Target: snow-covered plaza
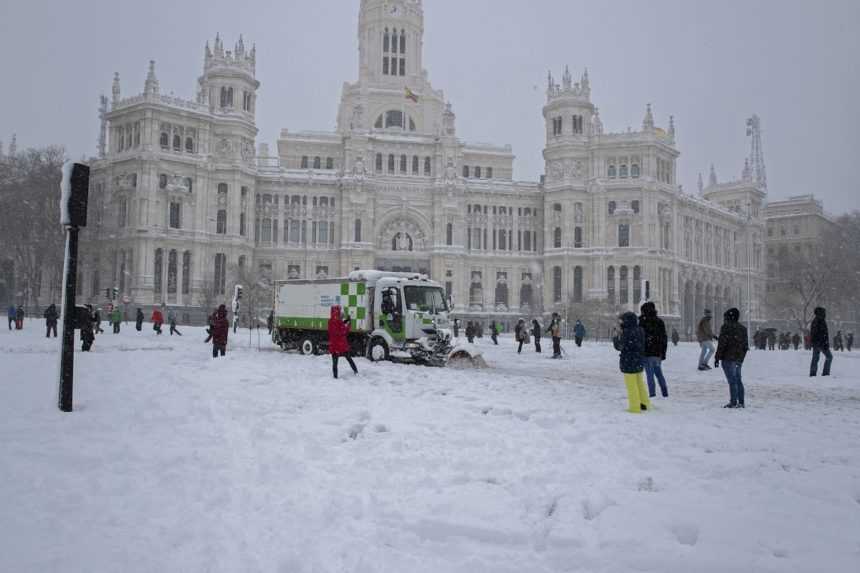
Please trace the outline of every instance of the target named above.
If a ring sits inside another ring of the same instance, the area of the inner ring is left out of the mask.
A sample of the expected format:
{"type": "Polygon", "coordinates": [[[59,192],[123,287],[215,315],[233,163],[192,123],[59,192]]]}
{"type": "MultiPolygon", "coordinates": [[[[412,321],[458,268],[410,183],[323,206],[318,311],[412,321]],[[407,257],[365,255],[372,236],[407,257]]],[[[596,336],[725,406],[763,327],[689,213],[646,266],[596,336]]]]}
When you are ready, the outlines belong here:
{"type": "Polygon", "coordinates": [[[359,377],[342,364],[340,380],[332,380],[330,358],[283,353],[245,330],[232,338],[226,359],[213,360],[202,329],[185,328],[180,339],[125,325],[120,335],[100,334],[91,354],[76,353],[75,413],[63,414],[57,408],[58,339],[45,340],[41,322],[30,321],[22,332],[0,331],[0,509],[0,572],[188,572],[378,573],[538,573],[554,571],[609,572],[852,572],[860,568],[860,354],[838,353],[832,378],[807,378],[810,352],[751,352],[745,365],[746,410],[725,410],[729,392],[721,371],[697,372],[697,346],[671,347],[665,364],[671,395],[640,416],[625,413],[626,395],[615,351],[607,344],[566,342],[564,361],[526,351],[517,356],[512,338],[478,341],[490,368],[479,370],[436,369],[358,360],[359,377]]]}

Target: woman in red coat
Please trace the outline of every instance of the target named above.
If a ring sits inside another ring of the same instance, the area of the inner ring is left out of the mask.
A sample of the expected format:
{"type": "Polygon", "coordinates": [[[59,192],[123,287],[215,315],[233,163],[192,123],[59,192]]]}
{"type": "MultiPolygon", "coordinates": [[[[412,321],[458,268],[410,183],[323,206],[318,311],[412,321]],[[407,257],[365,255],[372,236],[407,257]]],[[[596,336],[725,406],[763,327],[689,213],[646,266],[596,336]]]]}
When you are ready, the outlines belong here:
{"type": "Polygon", "coordinates": [[[156,307],[153,311],[151,318],[153,325],[153,329],[159,336],[161,333],[161,327],[164,321],[163,315],[160,309],[156,307]]]}
{"type": "Polygon", "coordinates": [[[340,306],[332,306],[330,313],[330,319],[328,323],[328,345],[329,351],[332,357],[332,365],[334,378],[338,379],[338,359],[342,355],[348,362],[355,374],[359,374],[357,368],[350,354],[350,346],[347,338],[350,328],[350,317],[342,318],[340,306]]]}
{"type": "Polygon", "coordinates": [[[211,319],[210,334],[213,346],[213,358],[220,356],[225,357],[229,331],[229,322],[227,318],[227,313],[226,306],[222,304],[214,314],[211,319]]]}

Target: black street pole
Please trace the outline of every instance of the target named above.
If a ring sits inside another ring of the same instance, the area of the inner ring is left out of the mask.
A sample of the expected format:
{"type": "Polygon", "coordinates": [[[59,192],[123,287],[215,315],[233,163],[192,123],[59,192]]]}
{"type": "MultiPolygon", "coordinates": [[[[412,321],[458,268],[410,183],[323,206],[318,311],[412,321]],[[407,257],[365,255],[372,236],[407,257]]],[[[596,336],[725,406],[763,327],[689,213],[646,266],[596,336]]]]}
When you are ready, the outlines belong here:
{"type": "Polygon", "coordinates": [[[77,274],[78,240],[79,228],[69,226],[67,232],[64,286],[62,341],[58,404],[60,410],[64,412],[72,412],[73,408],[74,350],[74,339],[76,318],[75,311],[75,302],[77,274]]]}

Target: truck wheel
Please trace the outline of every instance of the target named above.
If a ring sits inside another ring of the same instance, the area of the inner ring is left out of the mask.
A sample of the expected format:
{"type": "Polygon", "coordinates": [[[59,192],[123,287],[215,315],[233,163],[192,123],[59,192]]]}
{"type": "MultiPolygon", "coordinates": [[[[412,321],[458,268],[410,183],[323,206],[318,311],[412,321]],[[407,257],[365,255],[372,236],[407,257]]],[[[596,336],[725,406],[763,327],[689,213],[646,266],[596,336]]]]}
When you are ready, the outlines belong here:
{"type": "Polygon", "coordinates": [[[303,355],[317,355],[317,346],[314,340],[310,338],[303,338],[299,346],[300,353],[303,355]]]}
{"type": "Polygon", "coordinates": [[[373,362],[387,361],[389,358],[389,349],[385,341],[380,338],[376,338],[371,343],[368,352],[368,358],[373,362]]]}

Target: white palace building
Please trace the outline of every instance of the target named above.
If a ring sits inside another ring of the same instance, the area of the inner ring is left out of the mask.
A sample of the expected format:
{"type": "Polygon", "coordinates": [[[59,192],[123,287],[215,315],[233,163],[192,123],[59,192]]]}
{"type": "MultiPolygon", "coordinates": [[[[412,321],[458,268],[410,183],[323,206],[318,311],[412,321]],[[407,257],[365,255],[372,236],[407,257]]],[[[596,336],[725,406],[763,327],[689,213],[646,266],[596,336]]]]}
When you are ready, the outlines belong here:
{"type": "Polygon", "coordinates": [[[719,185],[712,170],[710,185],[693,195],[684,193],[676,180],[677,149],[673,122],[659,129],[648,105],[639,131],[606,134],[592,96],[587,71],[576,80],[566,69],[559,84],[550,74],[543,113],[546,131],[545,175],[539,183],[513,180],[513,151],[510,145],[474,144],[458,139],[453,105],[432,85],[423,66],[424,24],[422,0],[362,0],[360,6],[358,80],[344,84],[335,132],[281,132],[275,155],[256,141],[255,111],[260,84],[255,78],[256,51],[239,42],[229,51],[219,37],[207,47],[194,101],[162,95],[152,62],[142,94],[126,97],[115,75],[112,99],[102,98],[102,129],[99,158],[93,161],[90,224],[83,242],[82,301],[101,302],[105,288],[116,286],[133,307],[165,303],[198,321],[213,299],[226,302],[238,277],[258,274],[266,279],[342,276],[356,268],[419,271],[446,285],[457,313],[464,318],[494,319],[509,323],[521,316],[541,315],[581,303],[608,309],[638,308],[647,280],[650,298],[683,335],[707,307],[720,314],[732,304],[759,316],[765,291],[763,182],[747,169],[740,181],[719,185]]]}

